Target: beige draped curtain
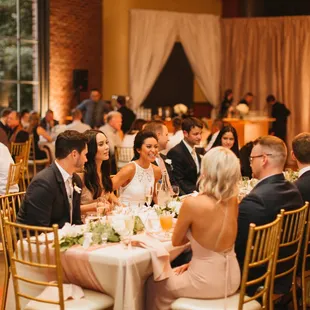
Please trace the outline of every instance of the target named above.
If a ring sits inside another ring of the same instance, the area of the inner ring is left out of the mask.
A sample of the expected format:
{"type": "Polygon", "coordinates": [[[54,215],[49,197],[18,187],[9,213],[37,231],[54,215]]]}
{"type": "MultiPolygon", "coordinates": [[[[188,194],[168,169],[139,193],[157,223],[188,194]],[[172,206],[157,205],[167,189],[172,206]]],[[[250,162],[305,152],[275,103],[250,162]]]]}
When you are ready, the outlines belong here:
{"type": "Polygon", "coordinates": [[[132,108],[135,109],[139,107],[147,96],[166,62],[178,37],[180,39],[190,63],[193,71],[204,94],[211,103],[216,105],[218,103],[220,79],[220,63],[221,59],[220,48],[221,39],[220,24],[220,20],[218,16],[206,14],[192,14],[161,11],[143,10],[131,10],[131,16],[129,56],[130,69],[129,71],[130,95],[132,98],[132,108]]]}
{"type": "Polygon", "coordinates": [[[309,71],[310,65],[310,17],[305,16],[292,17],[256,18],[222,19],[222,56],[221,79],[221,90],[232,88],[234,92],[235,103],[250,90],[255,95],[252,109],[268,111],[265,99],[268,94],[273,94],[291,110],[291,115],[288,122],[288,141],[290,142],[295,135],[302,131],[309,131],[310,89],[310,75],[309,71]]]}

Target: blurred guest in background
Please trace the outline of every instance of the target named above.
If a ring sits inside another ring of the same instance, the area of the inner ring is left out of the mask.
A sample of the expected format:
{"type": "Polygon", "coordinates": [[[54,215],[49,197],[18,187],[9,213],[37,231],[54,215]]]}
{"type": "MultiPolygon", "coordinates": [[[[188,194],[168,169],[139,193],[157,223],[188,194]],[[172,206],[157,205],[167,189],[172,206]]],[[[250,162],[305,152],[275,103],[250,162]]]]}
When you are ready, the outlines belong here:
{"type": "Polygon", "coordinates": [[[142,130],[143,126],[147,123],[147,121],[143,119],[136,119],[133,123],[130,129],[124,136],[124,138],[121,145],[123,147],[133,147],[134,143],[134,140],[137,133],[142,130]]]}
{"type": "MultiPolygon", "coordinates": [[[[0,143],[0,159],[1,157],[0,164],[0,195],[5,195],[6,193],[6,188],[10,164],[14,164],[14,162],[11,156],[9,149],[2,143],[0,143]]],[[[20,190],[19,189],[18,185],[14,185],[9,189],[9,193],[17,192],[20,190]]]]}
{"type": "Polygon", "coordinates": [[[284,104],[277,101],[274,95],[268,95],[266,99],[267,104],[270,104],[272,107],[271,116],[276,119],[272,124],[271,133],[286,142],[287,130],[287,119],[290,114],[290,110],[286,108],[284,104]]]}
{"type": "Polygon", "coordinates": [[[7,119],[12,110],[7,108],[1,111],[0,126],[0,143],[2,143],[7,146],[9,146],[9,144],[8,137],[10,132],[10,128],[7,125],[7,119]]]}
{"type": "Polygon", "coordinates": [[[251,105],[253,101],[253,97],[254,97],[253,93],[249,92],[247,93],[246,94],[243,99],[240,100],[239,104],[246,104],[250,109],[251,107],[251,105]]]}
{"type": "Polygon", "coordinates": [[[90,211],[96,211],[98,205],[98,201],[101,199],[110,204],[116,203],[117,199],[113,192],[113,187],[110,175],[109,152],[109,142],[104,134],[98,130],[89,130],[84,133],[88,141],[87,146],[88,146],[87,159],[84,168],[84,173],[77,174],[81,177],[83,184],[81,198],[81,213],[84,214],[90,211]]]}
{"type": "Polygon", "coordinates": [[[239,158],[239,149],[238,138],[236,130],[233,126],[229,125],[228,126],[224,126],[219,133],[215,141],[212,146],[212,148],[219,146],[222,146],[229,149],[233,151],[235,155],[239,158]]]}
{"type": "Polygon", "coordinates": [[[116,100],[119,107],[118,112],[120,112],[122,115],[122,126],[121,128],[124,134],[125,134],[128,132],[132,125],[136,117],[135,113],[129,108],[126,106],[126,97],[124,96],[118,96],[116,100]]]}
{"type": "Polygon", "coordinates": [[[212,148],[213,145],[220,131],[223,127],[223,121],[220,119],[215,119],[212,124],[211,129],[211,133],[207,139],[207,144],[206,151],[207,151],[212,148]]]}
{"type": "Polygon", "coordinates": [[[59,124],[59,122],[58,121],[54,119],[54,113],[51,109],[47,110],[44,119],[43,117],[40,123],[40,126],[44,129],[50,134],[51,134],[52,130],[55,126],[59,124]]]}
{"type": "Polygon", "coordinates": [[[95,88],[91,90],[90,94],[90,98],[83,101],[76,107],[76,109],[81,110],[83,114],[83,119],[84,123],[89,125],[90,127],[94,128],[98,128],[104,124],[104,114],[107,114],[111,109],[110,105],[101,99],[101,95],[98,89],[95,88]]]}
{"type": "Polygon", "coordinates": [[[178,144],[184,139],[184,137],[182,129],[182,118],[180,117],[174,117],[172,120],[173,131],[173,135],[169,137],[169,141],[168,141],[166,149],[162,151],[163,154],[167,154],[170,149],[171,149],[178,144]]]}
{"type": "Polygon", "coordinates": [[[310,202],[310,132],[305,132],[301,133],[294,138],[292,142],[292,156],[294,160],[296,160],[299,170],[299,177],[295,184],[299,190],[302,196],[304,203],[307,201],[310,202]]]}
{"type": "Polygon", "coordinates": [[[88,130],[92,128],[88,125],[83,123],[82,120],[83,115],[82,114],[81,110],[77,109],[73,109],[71,113],[72,117],[72,123],[67,125],[66,128],[66,130],[75,130],[81,133],[86,132],[84,131],[88,130]]]}
{"type": "Polygon", "coordinates": [[[232,106],[233,98],[233,94],[232,89],[227,89],[224,94],[224,98],[221,104],[219,115],[219,118],[224,118],[228,116],[228,113],[230,109],[232,106]]]}
{"type": "Polygon", "coordinates": [[[27,131],[24,130],[21,121],[20,113],[16,111],[12,111],[8,116],[7,120],[7,124],[11,131],[9,135],[9,142],[23,143],[27,141],[29,139],[29,135],[27,131]]]}
{"type": "Polygon", "coordinates": [[[20,112],[21,118],[21,123],[24,129],[27,130],[29,126],[29,121],[30,113],[28,109],[24,109],[20,112]]]}
{"type": "Polygon", "coordinates": [[[39,144],[40,136],[44,138],[47,142],[52,142],[53,140],[52,138],[44,128],[39,124],[40,122],[40,117],[38,113],[34,111],[30,113],[28,133],[33,135],[34,147],[35,155],[35,159],[44,159],[48,157],[47,153],[39,147],[39,144]]]}

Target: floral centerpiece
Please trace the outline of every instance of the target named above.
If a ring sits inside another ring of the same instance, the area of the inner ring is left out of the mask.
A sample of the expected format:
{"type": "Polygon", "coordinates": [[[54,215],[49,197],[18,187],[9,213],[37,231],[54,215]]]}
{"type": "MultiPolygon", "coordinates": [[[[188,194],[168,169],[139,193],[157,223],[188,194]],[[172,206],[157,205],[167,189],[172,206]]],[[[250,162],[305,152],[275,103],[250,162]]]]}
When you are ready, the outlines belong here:
{"type": "Polygon", "coordinates": [[[244,104],[245,103],[241,103],[237,105],[236,108],[236,109],[239,113],[242,118],[249,113],[249,109],[248,105],[244,104]]]}
{"type": "MultiPolygon", "coordinates": [[[[76,244],[81,246],[85,245],[85,236],[91,235],[91,240],[88,240],[89,245],[99,245],[103,243],[103,235],[107,235],[107,242],[120,242],[120,234],[117,230],[117,227],[113,227],[113,224],[108,223],[97,220],[84,225],[79,226],[73,225],[72,226],[68,223],[61,229],[59,233],[61,237],[59,242],[61,251],[65,251],[76,244]]],[[[136,234],[144,230],[144,226],[139,216],[135,216],[135,222],[134,226],[133,233],[136,234]]]]}
{"type": "Polygon", "coordinates": [[[179,199],[175,199],[177,200],[172,200],[165,205],[161,206],[157,205],[154,205],[154,208],[158,216],[162,215],[163,214],[168,214],[166,213],[172,214],[174,218],[178,218],[179,213],[182,203],[179,199]]]}
{"type": "Polygon", "coordinates": [[[174,113],[180,116],[182,116],[182,115],[187,113],[188,111],[188,107],[182,103],[178,103],[180,104],[176,104],[173,109],[174,109],[174,113]]]}

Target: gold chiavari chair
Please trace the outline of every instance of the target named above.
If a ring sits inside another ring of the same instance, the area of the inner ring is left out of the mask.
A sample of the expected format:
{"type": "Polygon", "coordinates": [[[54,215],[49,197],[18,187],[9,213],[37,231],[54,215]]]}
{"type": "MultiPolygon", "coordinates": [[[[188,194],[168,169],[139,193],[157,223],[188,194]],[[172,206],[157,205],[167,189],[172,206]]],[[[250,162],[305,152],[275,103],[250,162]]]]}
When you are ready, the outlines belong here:
{"type": "MultiPolygon", "coordinates": [[[[25,178],[27,178],[27,184],[29,184],[29,178],[28,163],[30,147],[31,139],[30,137],[29,140],[23,143],[18,143],[12,142],[10,146],[10,152],[12,156],[12,157],[17,163],[21,158],[23,161],[23,170],[22,168],[23,183],[25,183],[25,178]]],[[[24,184],[24,189],[26,189],[25,186],[24,184]]]]}
{"type": "Polygon", "coordinates": [[[33,166],[33,176],[35,176],[37,172],[37,166],[43,166],[47,167],[51,162],[51,160],[49,152],[47,150],[43,149],[46,153],[47,154],[47,158],[43,159],[36,159],[35,150],[35,143],[33,137],[33,135],[30,135],[29,155],[28,166],[33,166]]]}
{"type": "Polygon", "coordinates": [[[274,294],[275,281],[288,275],[292,274],[292,285],[291,289],[293,301],[294,310],[298,309],[296,286],[296,276],[300,250],[303,239],[303,234],[308,212],[308,202],[304,206],[298,209],[284,212],[282,227],[282,232],[280,242],[277,248],[276,259],[273,269],[273,273],[272,278],[275,280],[271,282],[270,297],[270,310],[274,309],[274,304],[278,299],[283,297],[286,294],[274,294]]]}
{"type": "Polygon", "coordinates": [[[9,194],[10,188],[15,185],[18,185],[21,179],[21,175],[23,166],[23,162],[21,159],[18,163],[14,164],[10,164],[7,181],[5,194],[9,194]]]}
{"type": "Polygon", "coordinates": [[[4,279],[2,299],[1,309],[5,309],[8,288],[10,273],[10,267],[8,259],[7,244],[4,234],[3,226],[5,217],[9,219],[10,221],[15,222],[17,213],[25,196],[25,192],[16,193],[0,196],[0,215],[1,213],[0,222],[0,234],[2,245],[2,250],[4,258],[5,267],[4,272],[4,279]]]}
{"type": "Polygon", "coordinates": [[[304,242],[303,244],[304,246],[302,256],[302,261],[301,278],[302,298],[302,310],[306,310],[307,306],[307,292],[306,288],[307,284],[306,280],[310,275],[310,270],[308,269],[307,262],[310,257],[310,253],[308,251],[310,244],[310,239],[309,241],[310,235],[310,209],[308,206],[308,213],[305,228],[304,238],[304,242]]]}
{"type": "Polygon", "coordinates": [[[254,224],[250,224],[242,276],[240,291],[237,293],[224,299],[212,299],[204,300],[200,299],[182,298],[177,299],[171,306],[171,310],[212,310],[223,309],[226,304],[226,310],[249,310],[268,309],[269,292],[271,283],[272,273],[272,269],[275,258],[276,250],[280,237],[283,214],[279,214],[276,220],[268,224],[261,226],[257,226],[254,224]],[[263,283],[262,289],[256,291],[254,295],[250,297],[246,295],[246,289],[251,286],[260,284],[263,283]],[[259,267],[263,267],[264,271],[255,278],[251,274],[251,279],[249,279],[249,273],[259,267]],[[262,305],[255,299],[262,298],[262,305]]]}
{"type": "Polygon", "coordinates": [[[122,147],[116,146],[115,149],[115,160],[117,171],[118,171],[128,163],[131,161],[134,156],[134,151],[132,147],[122,147]]]}
{"type": "Polygon", "coordinates": [[[73,309],[112,309],[114,302],[113,298],[104,294],[88,290],[84,290],[84,298],[77,300],[71,299],[64,301],[63,279],[58,232],[58,225],[54,224],[53,227],[41,227],[18,224],[10,221],[6,218],[4,224],[5,235],[8,242],[8,249],[11,266],[11,270],[14,288],[16,307],[17,310],[23,309],[27,310],[42,309],[59,309],[63,310],[68,308],[73,309]],[[23,284],[39,287],[45,287],[45,289],[51,287],[55,288],[58,297],[56,301],[51,299],[49,294],[48,300],[42,297],[32,295],[28,292],[23,284]],[[40,273],[46,272],[50,274],[51,272],[55,274],[55,281],[51,282],[40,280],[36,280],[34,276],[31,272],[23,275],[22,268],[27,268],[28,271],[32,269],[36,270],[40,267],[40,273]],[[28,304],[23,308],[21,304],[21,298],[29,300],[28,304]],[[53,234],[53,244],[49,243],[50,238],[49,234],[53,234]],[[44,245],[44,250],[41,249],[44,245]]]}

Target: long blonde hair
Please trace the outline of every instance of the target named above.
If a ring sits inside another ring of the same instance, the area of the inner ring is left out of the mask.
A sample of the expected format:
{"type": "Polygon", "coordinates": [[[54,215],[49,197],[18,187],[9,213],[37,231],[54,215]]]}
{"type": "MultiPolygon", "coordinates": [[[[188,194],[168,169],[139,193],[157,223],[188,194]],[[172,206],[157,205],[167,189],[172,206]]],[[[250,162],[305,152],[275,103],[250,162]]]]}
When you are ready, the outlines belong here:
{"type": "Polygon", "coordinates": [[[34,111],[33,110],[30,114],[29,119],[29,126],[28,131],[31,135],[33,130],[36,126],[38,126],[40,122],[40,116],[38,112],[34,111]]]}
{"type": "Polygon", "coordinates": [[[198,181],[199,185],[199,192],[207,195],[217,200],[217,202],[221,202],[230,199],[238,194],[238,189],[237,184],[241,177],[241,171],[240,164],[239,160],[234,153],[230,150],[226,148],[222,147],[213,148],[205,154],[202,160],[201,167],[201,175],[198,181]]]}

